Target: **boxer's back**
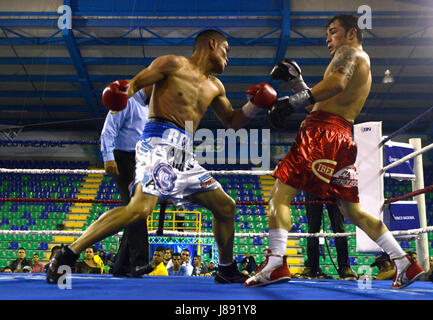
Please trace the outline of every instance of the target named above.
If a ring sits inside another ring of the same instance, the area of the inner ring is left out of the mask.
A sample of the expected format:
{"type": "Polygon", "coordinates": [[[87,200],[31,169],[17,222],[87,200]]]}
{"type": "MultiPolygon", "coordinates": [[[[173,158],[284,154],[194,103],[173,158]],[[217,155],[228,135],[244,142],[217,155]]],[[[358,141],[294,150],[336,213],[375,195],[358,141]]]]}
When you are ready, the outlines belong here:
{"type": "Polygon", "coordinates": [[[349,82],[343,91],[335,96],[327,100],[319,102],[315,104],[313,110],[320,110],[332,113],[341,116],[346,119],[353,122],[361,111],[364,104],[370,92],[372,78],[370,68],[370,61],[369,57],[362,49],[346,45],[338,50],[340,54],[336,54],[331,62],[325,71],[324,78],[329,77],[332,73],[337,72],[345,73],[349,79],[349,82]],[[340,70],[339,68],[344,61],[340,60],[351,60],[355,62],[354,67],[346,70],[340,70]]]}

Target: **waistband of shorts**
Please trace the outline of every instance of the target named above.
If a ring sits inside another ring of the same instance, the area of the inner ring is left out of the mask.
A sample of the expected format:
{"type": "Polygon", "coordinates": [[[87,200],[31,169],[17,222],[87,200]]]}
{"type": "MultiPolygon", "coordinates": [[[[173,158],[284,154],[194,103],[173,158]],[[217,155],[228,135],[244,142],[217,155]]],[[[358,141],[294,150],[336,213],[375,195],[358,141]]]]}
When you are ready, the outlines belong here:
{"type": "Polygon", "coordinates": [[[193,135],[181,128],[177,126],[169,120],[166,122],[162,122],[160,118],[151,118],[145,125],[141,139],[142,140],[149,138],[161,138],[166,139],[169,143],[178,145],[179,144],[183,145],[187,143],[192,143],[193,139],[193,135]]]}
{"type": "Polygon", "coordinates": [[[310,113],[306,118],[306,122],[305,125],[311,125],[315,126],[315,125],[323,127],[328,127],[343,133],[347,134],[352,135],[353,123],[338,115],[323,111],[319,110],[310,113]]]}

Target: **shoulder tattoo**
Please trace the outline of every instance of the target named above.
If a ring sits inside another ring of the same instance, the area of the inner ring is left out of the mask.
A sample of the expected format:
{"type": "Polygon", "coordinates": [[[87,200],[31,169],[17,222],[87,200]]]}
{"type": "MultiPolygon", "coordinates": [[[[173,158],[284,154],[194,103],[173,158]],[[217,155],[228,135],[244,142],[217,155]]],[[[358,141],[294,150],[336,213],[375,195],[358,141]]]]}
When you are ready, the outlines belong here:
{"type": "Polygon", "coordinates": [[[333,59],[331,67],[331,73],[339,73],[343,75],[350,80],[353,75],[359,60],[359,57],[355,49],[348,46],[343,46],[337,50],[333,59]]]}

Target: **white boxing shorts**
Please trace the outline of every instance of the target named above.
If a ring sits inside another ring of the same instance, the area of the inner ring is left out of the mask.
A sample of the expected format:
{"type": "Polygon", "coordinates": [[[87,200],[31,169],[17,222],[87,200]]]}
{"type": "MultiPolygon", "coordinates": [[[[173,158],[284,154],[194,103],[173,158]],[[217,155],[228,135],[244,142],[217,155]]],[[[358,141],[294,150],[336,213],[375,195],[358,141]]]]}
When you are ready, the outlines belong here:
{"type": "Polygon", "coordinates": [[[187,132],[173,124],[156,121],[149,121],[146,124],[141,138],[136,145],[136,161],[135,180],[131,193],[132,195],[138,183],[141,182],[143,193],[154,195],[158,197],[160,202],[172,200],[175,205],[180,205],[188,202],[185,198],[190,195],[199,192],[214,190],[221,187],[220,183],[215,180],[206,169],[205,169],[194,159],[193,150],[193,136],[187,132]]]}

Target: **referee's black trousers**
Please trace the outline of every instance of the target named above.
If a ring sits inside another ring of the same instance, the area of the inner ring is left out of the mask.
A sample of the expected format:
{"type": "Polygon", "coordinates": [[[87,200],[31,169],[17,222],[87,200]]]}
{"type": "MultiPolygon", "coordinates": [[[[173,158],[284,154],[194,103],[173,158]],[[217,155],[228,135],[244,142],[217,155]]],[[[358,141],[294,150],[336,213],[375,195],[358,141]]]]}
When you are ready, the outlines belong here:
{"type": "MultiPolygon", "coordinates": [[[[306,212],[308,223],[308,233],[316,233],[320,232],[323,214],[323,204],[306,205],[306,212]]],[[[307,252],[308,258],[304,266],[310,267],[315,272],[319,272],[319,258],[320,256],[319,241],[318,237],[307,237],[307,252]]],[[[338,269],[342,270],[343,268],[350,267],[350,264],[348,256],[348,246],[347,237],[335,237],[335,244],[337,253],[338,269]]],[[[336,233],[345,233],[344,224],[344,218],[336,205],[326,204],[328,215],[330,219],[333,232],[336,233]]],[[[312,201],[323,200],[311,194],[306,193],[305,201],[312,201]]]]}
{"type": "MultiPolygon", "coordinates": [[[[129,226],[125,227],[116,257],[113,269],[113,274],[116,276],[123,276],[129,273],[138,266],[143,266],[149,263],[149,245],[147,225],[145,220],[140,220],[129,226]]],[[[112,175],[115,181],[123,202],[125,205],[129,203],[130,197],[129,186],[134,179],[135,173],[135,152],[128,152],[116,150],[114,152],[114,156],[119,172],[119,176],[112,175]]]]}

